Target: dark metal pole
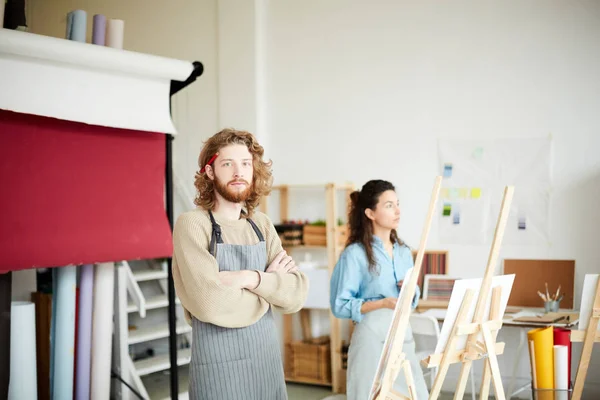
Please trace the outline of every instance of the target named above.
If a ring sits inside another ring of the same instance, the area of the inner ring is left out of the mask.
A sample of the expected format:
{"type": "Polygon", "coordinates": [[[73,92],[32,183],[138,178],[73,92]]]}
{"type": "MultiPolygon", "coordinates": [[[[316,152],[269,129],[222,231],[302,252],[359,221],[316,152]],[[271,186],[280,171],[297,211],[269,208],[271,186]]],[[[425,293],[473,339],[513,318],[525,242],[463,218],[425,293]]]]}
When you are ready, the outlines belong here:
{"type": "MultiPolygon", "coordinates": [[[[178,387],[177,339],[176,324],[176,314],[175,291],[172,270],[172,257],[167,258],[168,266],[168,312],[169,336],[170,364],[170,377],[171,399],[176,400],[179,394],[178,387]]],[[[172,149],[173,135],[166,135],[166,166],[165,170],[166,186],[166,210],[169,223],[172,231],[174,224],[173,193],[172,149]]],[[[193,63],[193,70],[186,81],[171,81],[170,97],[196,80],[203,72],[203,64],[195,60],[193,63]]]]}
{"type": "MultiPolygon", "coordinates": [[[[178,399],[178,374],[177,351],[176,314],[175,291],[172,270],[172,257],[167,258],[168,266],[168,309],[169,329],[170,333],[169,337],[170,363],[171,399],[178,399]]],[[[172,167],[172,145],[173,135],[166,135],[166,169],[165,173],[166,179],[166,210],[171,230],[173,229],[173,220],[174,216],[173,209],[173,190],[172,167]]]]}

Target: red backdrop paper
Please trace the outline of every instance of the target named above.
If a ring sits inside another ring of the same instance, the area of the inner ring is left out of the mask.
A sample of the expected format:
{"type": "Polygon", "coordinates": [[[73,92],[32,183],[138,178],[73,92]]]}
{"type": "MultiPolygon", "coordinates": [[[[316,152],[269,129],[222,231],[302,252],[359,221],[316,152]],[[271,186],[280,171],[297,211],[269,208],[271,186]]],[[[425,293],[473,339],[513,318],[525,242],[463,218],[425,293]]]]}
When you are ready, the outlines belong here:
{"type": "Polygon", "coordinates": [[[38,267],[46,267],[172,256],[172,240],[164,203],[165,135],[160,134],[95,126],[0,110],[0,272],[38,267]]]}

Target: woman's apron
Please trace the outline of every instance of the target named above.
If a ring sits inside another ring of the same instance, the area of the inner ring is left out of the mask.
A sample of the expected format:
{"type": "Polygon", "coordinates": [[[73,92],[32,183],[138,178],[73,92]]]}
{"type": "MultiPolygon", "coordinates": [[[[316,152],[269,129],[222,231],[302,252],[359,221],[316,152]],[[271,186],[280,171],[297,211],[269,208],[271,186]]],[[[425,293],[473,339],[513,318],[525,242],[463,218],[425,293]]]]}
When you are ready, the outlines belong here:
{"type": "MultiPolygon", "coordinates": [[[[282,360],[277,332],[270,307],[266,314],[254,324],[240,328],[224,328],[192,318],[192,336],[193,336],[189,386],[190,400],[283,400],[287,399],[282,360]]],[[[223,243],[221,229],[210,212],[212,227],[212,235],[210,245],[210,253],[216,258],[220,271],[265,270],[267,263],[266,243],[262,234],[254,222],[247,219],[258,237],[259,243],[252,245],[236,245],[223,243]]]]}
{"type": "MultiPolygon", "coordinates": [[[[347,383],[347,400],[368,400],[370,391],[384,346],[387,333],[393,319],[394,311],[390,309],[380,309],[365,314],[361,322],[356,325],[352,335],[348,356],[347,383]]],[[[410,325],[407,330],[402,350],[410,363],[418,400],[428,399],[429,395],[420,365],[415,354],[415,344],[410,325]]],[[[404,395],[409,396],[403,372],[401,370],[394,385],[394,389],[404,395]]]]}

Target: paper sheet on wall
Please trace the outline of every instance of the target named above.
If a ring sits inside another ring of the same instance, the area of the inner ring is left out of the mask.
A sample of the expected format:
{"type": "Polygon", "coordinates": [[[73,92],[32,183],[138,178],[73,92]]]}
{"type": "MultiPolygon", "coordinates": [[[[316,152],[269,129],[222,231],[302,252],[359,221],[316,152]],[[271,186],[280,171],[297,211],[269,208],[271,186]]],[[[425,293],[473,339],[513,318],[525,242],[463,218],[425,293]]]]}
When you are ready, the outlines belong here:
{"type": "Polygon", "coordinates": [[[440,168],[444,174],[441,208],[438,214],[440,240],[445,243],[460,244],[490,244],[493,237],[497,216],[501,205],[503,188],[508,185],[515,186],[515,193],[503,240],[505,244],[549,244],[549,208],[551,188],[551,138],[545,137],[486,140],[439,140],[438,145],[440,168]]]}
{"type": "MultiPolygon", "coordinates": [[[[455,281],[445,318],[435,352],[439,354],[443,352],[450,336],[454,323],[456,319],[466,292],[469,288],[474,290],[471,304],[467,314],[466,322],[469,323],[473,321],[477,300],[481,288],[482,278],[476,279],[463,279],[455,281]]],[[[500,320],[503,317],[514,280],[515,275],[493,276],[491,286],[484,309],[483,321],[489,320],[492,289],[496,287],[502,287],[502,291],[500,301],[500,320]]],[[[467,335],[459,337],[455,343],[454,349],[461,350],[465,348],[467,340],[467,335]]],[[[483,338],[480,332],[478,340],[483,342],[483,338]]]]}
{"type": "MultiPolygon", "coordinates": [[[[579,330],[587,330],[589,320],[592,313],[596,287],[597,287],[600,274],[586,274],[585,276],[583,289],[582,290],[582,298],[580,307],[579,330]]],[[[597,329],[600,330],[600,323],[599,321],[597,329]]]]}

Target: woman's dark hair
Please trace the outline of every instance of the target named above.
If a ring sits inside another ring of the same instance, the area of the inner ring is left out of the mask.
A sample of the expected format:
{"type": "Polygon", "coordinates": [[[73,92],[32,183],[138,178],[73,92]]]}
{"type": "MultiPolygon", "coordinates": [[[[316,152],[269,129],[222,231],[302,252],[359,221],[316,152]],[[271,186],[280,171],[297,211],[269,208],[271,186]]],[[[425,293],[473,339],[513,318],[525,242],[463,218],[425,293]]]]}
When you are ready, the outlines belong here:
{"type": "MultiPolygon", "coordinates": [[[[350,196],[351,204],[348,219],[350,232],[347,241],[346,246],[356,243],[362,244],[365,250],[369,264],[369,270],[372,274],[377,272],[375,259],[372,246],[373,234],[373,223],[365,214],[365,209],[375,210],[381,194],[389,190],[396,191],[392,183],[382,180],[371,180],[364,185],[361,190],[352,192],[350,196]]],[[[395,229],[392,229],[390,236],[391,243],[405,244],[399,238],[395,229]]]]}

